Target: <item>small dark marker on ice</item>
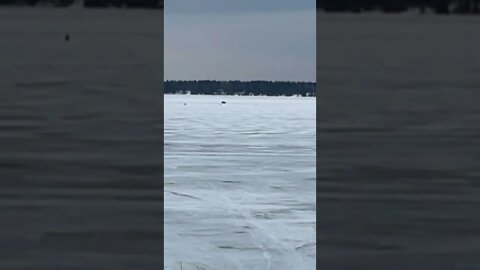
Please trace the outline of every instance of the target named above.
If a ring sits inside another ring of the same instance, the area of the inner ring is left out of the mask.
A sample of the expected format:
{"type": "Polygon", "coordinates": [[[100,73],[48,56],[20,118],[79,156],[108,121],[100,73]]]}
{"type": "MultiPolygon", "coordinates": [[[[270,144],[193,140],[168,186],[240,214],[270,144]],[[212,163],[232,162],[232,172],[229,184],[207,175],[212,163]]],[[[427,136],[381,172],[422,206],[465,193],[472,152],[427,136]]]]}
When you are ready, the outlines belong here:
{"type": "Polygon", "coordinates": [[[70,39],[70,35],[67,33],[65,36],[65,41],[67,41],[67,43],[70,39]]]}
{"type": "Polygon", "coordinates": [[[221,104],[226,104],[226,101],[222,101],[221,104]]]}

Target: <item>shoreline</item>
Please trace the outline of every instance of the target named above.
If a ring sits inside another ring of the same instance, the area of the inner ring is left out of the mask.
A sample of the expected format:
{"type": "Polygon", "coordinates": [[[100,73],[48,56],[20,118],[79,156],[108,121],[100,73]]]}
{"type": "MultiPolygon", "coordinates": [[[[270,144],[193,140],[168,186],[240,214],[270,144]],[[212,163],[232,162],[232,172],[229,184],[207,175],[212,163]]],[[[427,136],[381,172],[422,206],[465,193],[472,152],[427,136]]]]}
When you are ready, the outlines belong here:
{"type": "Polygon", "coordinates": [[[244,96],[298,96],[316,96],[316,82],[292,81],[278,81],[256,80],[247,81],[233,80],[226,81],[224,80],[198,80],[178,81],[166,80],[164,83],[164,93],[173,94],[220,95],[235,96],[233,95],[244,96]]]}
{"type": "Polygon", "coordinates": [[[277,97],[296,98],[294,97],[303,98],[316,98],[316,96],[312,96],[294,95],[289,96],[285,95],[231,95],[211,94],[182,94],[168,93],[164,93],[164,96],[209,96],[228,97],[277,97]]]}

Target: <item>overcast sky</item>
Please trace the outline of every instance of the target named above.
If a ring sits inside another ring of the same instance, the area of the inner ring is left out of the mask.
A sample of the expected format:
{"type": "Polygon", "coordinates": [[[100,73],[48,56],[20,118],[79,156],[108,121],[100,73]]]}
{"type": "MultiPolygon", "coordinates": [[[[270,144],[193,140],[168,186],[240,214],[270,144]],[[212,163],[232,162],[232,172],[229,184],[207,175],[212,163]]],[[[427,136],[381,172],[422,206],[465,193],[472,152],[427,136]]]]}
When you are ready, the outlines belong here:
{"type": "Polygon", "coordinates": [[[227,80],[278,80],[315,81],[315,2],[311,0],[244,0],[240,1],[226,0],[174,0],[165,2],[165,80],[185,80],[204,79],[227,80]]]}

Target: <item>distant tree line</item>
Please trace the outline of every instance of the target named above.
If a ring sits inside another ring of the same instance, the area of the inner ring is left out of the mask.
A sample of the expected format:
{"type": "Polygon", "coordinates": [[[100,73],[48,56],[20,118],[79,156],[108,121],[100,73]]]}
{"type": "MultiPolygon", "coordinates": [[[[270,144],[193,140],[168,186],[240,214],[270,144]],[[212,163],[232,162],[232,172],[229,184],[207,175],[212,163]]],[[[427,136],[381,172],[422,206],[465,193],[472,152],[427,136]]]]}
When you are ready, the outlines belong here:
{"type": "Polygon", "coordinates": [[[480,0],[317,0],[317,8],[329,12],[352,12],[381,11],[387,13],[398,13],[413,9],[417,9],[420,13],[424,13],[429,10],[437,14],[480,14],[480,0]]]}
{"type": "Polygon", "coordinates": [[[67,7],[73,5],[76,1],[80,1],[84,7],[91,8],[100,8],[115,7],[119,8],[123,7],[130,8],[164,8],[164,0],[0,0],[0,5],[31,6],[43,5],[59,7],[67,7]]]}
{"type": "Polygon", "coordinates": [[[315,83],[311,82],[274,81],[227,81],[205,80],[196,80],[194,81],[166,81],[164,84],[164,90],[166,94],[193,94],[216,95],[256,95],[279,96],[292,96],[296,95],[307,96],[316,96],[316,88],[315,83]]]}

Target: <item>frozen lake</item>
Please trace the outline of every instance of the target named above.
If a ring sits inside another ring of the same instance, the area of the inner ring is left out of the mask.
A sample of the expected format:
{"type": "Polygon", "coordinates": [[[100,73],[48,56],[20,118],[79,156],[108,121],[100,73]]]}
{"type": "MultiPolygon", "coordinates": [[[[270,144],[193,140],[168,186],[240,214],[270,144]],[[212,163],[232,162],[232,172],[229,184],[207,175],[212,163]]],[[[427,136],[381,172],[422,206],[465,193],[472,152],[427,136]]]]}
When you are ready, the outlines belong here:
{"type": "Polygon", "coordinates": [[[210,96],[165,95],[165,128],[165,269],[212,269],[216,270],[245,269],[305,270],[315,269],[315,148],[315,98],[210,96]],[[228,102],[221,106],[222,99],[228,102]]]}

